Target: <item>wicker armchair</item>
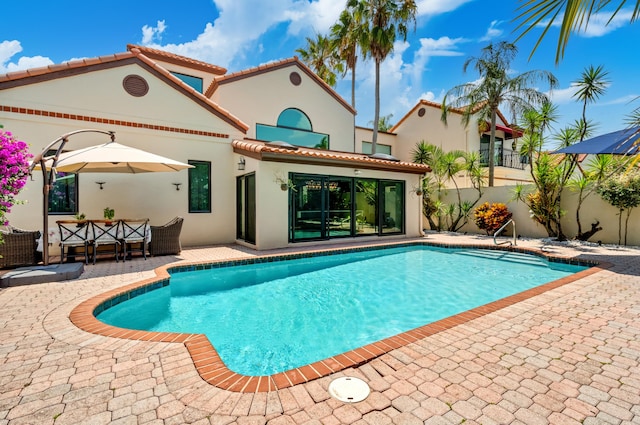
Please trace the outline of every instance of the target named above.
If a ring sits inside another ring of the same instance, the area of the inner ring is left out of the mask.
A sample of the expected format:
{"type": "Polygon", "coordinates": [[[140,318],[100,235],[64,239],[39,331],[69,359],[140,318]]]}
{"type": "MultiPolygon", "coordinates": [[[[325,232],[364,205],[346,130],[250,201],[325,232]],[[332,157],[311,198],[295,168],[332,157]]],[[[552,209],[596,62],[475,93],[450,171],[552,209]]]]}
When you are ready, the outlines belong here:
{"type": "Polygon", "coordinates": [[[2,231],[0,246],[0,268],[23,266],[37,264],[40,260],[40,253],[37,252],[37,241],[41,234],[39,231],[30,231],[22,230],[8,225],[8,231],[2,231]]]}
{"type": "Polygon", "coordinates": [[[150,226],[151,230],[151,240],[149,244],[149,252],[151,256],[164,255],[178,255],[181,251],[181,246],[179,238],[184,219],[181,217],[176,217],[169,222],[161,226],[150,226]]]}

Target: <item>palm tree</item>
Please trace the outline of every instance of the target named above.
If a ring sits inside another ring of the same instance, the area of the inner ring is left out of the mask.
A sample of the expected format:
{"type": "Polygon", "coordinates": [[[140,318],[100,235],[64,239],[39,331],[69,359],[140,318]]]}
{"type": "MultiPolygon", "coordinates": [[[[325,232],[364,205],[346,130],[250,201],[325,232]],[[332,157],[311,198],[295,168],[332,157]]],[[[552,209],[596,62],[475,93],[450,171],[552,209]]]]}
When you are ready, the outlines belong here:
{"type": "Polygon", "coordinates": [[[351,69],[351,105],[355,110],[355,83],[356,67],[358,59],[358,49],[359,47],[365,57],[366,51],[359,45],[364,33],[364,29],[360,22],[356,19],[354,12],[354,8],[357,4],[357,0],[348,0],[346,8],[341,13],[339,17],[338,22],[331,27],[331,40],[337,52],[339,59],[345,63],[345,72],[351,69]]]}
{"type": "MultiPolygon", "coordinates": [[[[359,0],[354,6],[354,16],[357,22],[362,22],[364,30],[360,45],[375,61],[375,94],[374,123],[379,123],[380,107],[380,65],[393,50],[397,35],[406,41],[408,30],[407,23],[416,21],[417,6],[414,0],[359,0]]],[[[372,139],[372,153],[376,154],[378,129],[374,125],[372,139]]]]}
{"type": "Polygon", "coordinates": [[[511,61],[516,57],[517,49],[513,43],[501,42],[496,45],[491,44],[482,49],[482,54],[478,57],[470,57],[463,66],[464,73],[471,64],[480,75],[479,81],[462,84],[454,87],[447,92],[442,103],[442,121],[446,124],[449,110],[453,107],[461,109],[462,113],[463,125],[468,125],[472,116],[479,116],[482,120],[490,118],[489,171],[489,187],[494,185],[495,149],[495,134],[498,109],[501,105],[506,104],[515,116],[535,105],[547,102],[548,98],[545,94],[530,86],[540,81],[547,82],[551,89],[557,86],[557,81],[553,74],[547,71],[535,70],[526,72],[513,77],[509,75],[511,61]]]}
{"type": "MultiPolygon", "coordinates": [[[[393,113],[388,115],[380,117],[377,125],[378,131],[382,131],[386,132],[390,130],[393,125],[391,122],[391,118],[393,117],[393,113]]],[[[369,125],[374,126],[373,121],[369,121],[369,125]]]]}
{"type": "Polygon", "coordinates": [[[586,108],[589,103],[593,103],[603,94],[609,85],[609,82],[606,78],[609,72],[604,70],[603,66],[594,67],[591,65],[583,71],[580,79],[574,82],[574,86],[578,88],[577,92],[573,96],[582,102],[582,121],[581,132],[579,141],[583,141],[587,133],[589,127],[586,115],[586,108]]]}
{"type": "Polygon", "coordinates": [[[480,156],[476,153],[469,153],[459,150],[445,152],[439,147],[421,140],[412,151],[412,162],[430,165],[431,173],[423,179],[422,189],[423,193],[423,214],[427,217],[431,230],[441,230],[444,224],[443,215],[445,215],[450,219],[446,230],[457,231],[468,222],[470,212],[482,196],[482,189],[485,176],[480,165],[480,156]],[[467,200],[463,201],[457,179],[461,171],[464,173],[477,193],[477,198],[473,201],[467,200]],[[456,192],[458,202],[445,205],[440,199],[442,193],[446,191],[447,184],[452,184],[456,192]],[[439,219],[437,225],[433,220],[433,215],[439,219]]]}
{"type": "MultiPolygon", "coordinates": [[[[541,25],[546,26],[531,53],[531,57],[548,31],[558,19],[562,19],[556,53],[556,65],[563,58],[565,50],[572,32],[585,31],[593,14],[601,12],[612,2],[599,0],[520,0],[521,4],[517,9],[520,13],[515,20],[521,20],[515,31],[522,30],[516,41],[521,38],[537,26],[541,25]]],[[[605,13],[610,13],[610,23],[625,4],[627,0],[619,0],[617,8],[609,10],[605,13]]],[[[633,23],[640,15],[640,0],[636,0],[636,4],[630,22],[633,23]]]]}
{"type": "Polygon", "coordinates": [[[307,65],[324,81],[333,88],[336,83],[336,71],[342,72],[342,68],[335,51],[329,38],[321,34],[316,34],[316,39],[306,37],[307,44],[307,48],[300,48],[295,51],[300,54],[301,60],[307,65]]]}

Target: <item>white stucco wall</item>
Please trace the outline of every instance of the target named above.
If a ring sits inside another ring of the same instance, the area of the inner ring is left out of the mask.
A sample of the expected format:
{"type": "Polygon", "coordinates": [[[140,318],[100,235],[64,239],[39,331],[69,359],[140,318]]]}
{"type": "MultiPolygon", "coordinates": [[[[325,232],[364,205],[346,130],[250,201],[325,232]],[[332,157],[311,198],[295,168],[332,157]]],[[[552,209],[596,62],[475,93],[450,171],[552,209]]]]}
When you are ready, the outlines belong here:
{"type": "MultiPolygon", "coordinates": [[[[233,152],[230,145],[231,137],[241,137],[242,133],[167,84],[137,65],[127,65],[0,91],[0,104],[54,112],[117,120],[153,126],[173,127],[188,131],[201,131],[225,134],[230,137],[219,137],[84,121],[16,113],[0,112],[0,122],[19,139],[29,143],[31,153],[39,153],[48,144],[65,133],[79,129],[90,128],[116,132],[116,142],[145,150],[180,161],[197,160],[212,161],[212,213],[188,213],[188,174],[186,170],[174,173],[126,174],[87,173],[79,175],[79,211],[84,212],[88,218],[102,218],[102,210],[107,206],[115,209],[116,218],[133,218],[148,217],[153,225],[163,224],[175,216],[185,217],[181,238],[183,246],[189,246],[232,242],[235,238],[235,193],[233,152]],[[148,95],[141,97],[132,97],[122,89],[122,79],[129,74],[143,75],[149,85],[148,95]],[[182,183],[181,190],[177,192],[173,183],[182,183]],[[102,191],[96,181],[106,182],[102,191]]],[[[42,178],[40,172],[34,172],[33,181],[29,181],[19,197],[25,204],[15,206],[8,218],[13,225],[29,229],[42,229],[42,178]]],[[[93,133],[75,135],[69,138],[68,151],[108,142],[109,136],[93,133]]],[[[55,220],[73,219],[73,215],[50,215],[49,229],[56,229],[55,220]]]]}
{"type": "Polygon", "coordinates": [[[354,115],[294,63],[287,67],[273,70],[235,81],[221,84],[214,93],[211,99],[244,121],[249,127],[247,137],[256,138],[256,124],[276,125],[278,117],[282,111],[288,108],[296,108],[304,112],[310,120],[314,132],[330,134],[330,150],[354,152],[354,115]],[[289,75],[296,71],[302,78],[301,85],[295,86],[290,82],[289,75]]]}
{"type": "MultiPolygon", "coordinates": [[[[312,245],[320,245],[328,243],[338,243],[347,241],[362,240],[362,237],[354,238],[334,238],[328,241],[299,242],[294,244],[288,244],[288,192],[281,190],[280,183],[276,182],[276,176],[288,178],[290,172],[299,173],[351,177],[355,176],[354,168],[326,166],[316,166],[301,164],[290,164],[275,162],[258,161],[248,158],[245,173],[256,171],[256,207],[258,211],[256,231],[256,248],[261,249],[268,249],[293,245],[297,246],[312,245]]],[[[370,178],[400,180],[405,181],[405,235],[397,235],[381,237],[369,236],[365,238],[380,240],[420,236],[422,228],[421,223],[421,199],[410,190],[418,185],[419,175],[404,173],[394,173],[372,170],[360,169],[359,178],[370,178]]]]}

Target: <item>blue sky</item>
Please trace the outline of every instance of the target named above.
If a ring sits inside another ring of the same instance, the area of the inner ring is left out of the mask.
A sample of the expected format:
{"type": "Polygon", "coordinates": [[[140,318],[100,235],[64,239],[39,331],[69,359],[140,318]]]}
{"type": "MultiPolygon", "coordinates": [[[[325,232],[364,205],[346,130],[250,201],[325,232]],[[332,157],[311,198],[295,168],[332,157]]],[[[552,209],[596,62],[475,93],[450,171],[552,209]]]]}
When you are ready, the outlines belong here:
{"type": "MultiPolygon", "coordinates": [[[[154,0],[112,0],[105,2],[62,0],[56,2],[24,0],[3,5],[3,22],[0,28],[0,73],[87,57],[92,57],[125,51],[128,43],[147,45],[220,65],[233,72],[296,55],[295,49],[306,46],[305,37],[327,32],[343,8],[346,0],[192,0],[185,2],[154,0]]],[[[422,98],[440,103],[447,90],[456,85],[476,80],[478,76],[471,69],[465,74],[462,69],[466,58],[479,55],[482,48],[493,42],[514,40],[516,10],[521,1],[475,0],[417,0],[418,16],[416,29],[405,42],[399,42],[382,67],[381,94],[381,115],[392,115],[391,122],[395,123],[422,98]]],[[[557,67],[554,62],[558,29],[553,27],[530,61],[529,54],[541,30],[536,30],[517,43],[519,53],[512,65],[515,74],[535,69],[552,71],[561,85],[551,95],[561,114],[556,130],[579,118],[582,108],[572,97],[572,83],[588,65],[603,65],[609,73],[610,85],[605,95],[587,110],[588,117],[599,124],[594,135],[625,128],[625,116],[640,105],[637,71],[638,59],[631,56],[638,51],[640,24],[629,24],[629,10],[623,10],[617,19],[606,26],[596,15],[586,33],[572,35],[564,60],[557,67]]],[[[356,73],[357,81],[356,104],[358,125],[369,126],[373,118],[374,63],[360,61],[356,73]]],[[[350,101],[350,75],[335,87],[344,98],[350,101]]]]}

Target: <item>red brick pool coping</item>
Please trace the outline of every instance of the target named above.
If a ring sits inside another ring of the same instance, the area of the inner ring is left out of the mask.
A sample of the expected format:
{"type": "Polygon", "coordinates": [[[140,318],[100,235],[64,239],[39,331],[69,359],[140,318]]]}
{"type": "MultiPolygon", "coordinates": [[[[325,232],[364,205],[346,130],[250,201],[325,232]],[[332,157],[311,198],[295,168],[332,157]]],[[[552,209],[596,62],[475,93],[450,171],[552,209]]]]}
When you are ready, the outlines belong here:
{"type": "MultiPolygon", "coordinates": [[[[155,269],[156,277],[143,280],[101,294],[84,301],[71,311],[70,320],[79,328],[87,332],[103,336],[133,340],[158,342],[181,343],[185,345],[201,378],[209,384],[226,390],[243,393],[266,392],[289,387],[320,378],[345,369],[358,366],[368,362],[381,355],[419,340],[520,302],[609,268],[611,264],[603,262],[586,262],[568,257],[553,256],[539,250],[530,248],[490,246],[483,245],[432,244],[428,242],[408,243],[451,248],[471,248],[501,250],[534,254],[567,263],[586,263],[593,266],[571,275],[530,289],[382,340],[364,346],[305,366],[268,376],[248,376],[239,374],[228,369],[207,337],[201,334],[139,331],[111,326],[99,321],[94,315],[94,311],[105,302],[140,288],[166,281],[171,277],[168,270],[176,267],[177,262],[155,269]]],[[[179,263],[179,267],[184,267],[227,262],[230,260],[221,260],[213,262],[199,262],[179,263]]],[[[308,254],[331,251],[350,251],[354,248],[336,248],[329,250],[323,250],[304,252],[308,254]]],[[[249,260],[284,257],[278,254],[250,258],[249,260]]],[[[384,246],[399,245],[403,243],[391,243],[384,246]]]]}

